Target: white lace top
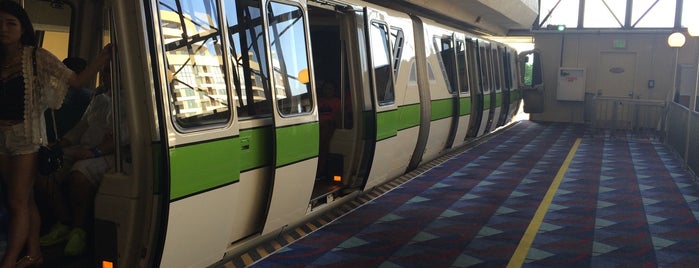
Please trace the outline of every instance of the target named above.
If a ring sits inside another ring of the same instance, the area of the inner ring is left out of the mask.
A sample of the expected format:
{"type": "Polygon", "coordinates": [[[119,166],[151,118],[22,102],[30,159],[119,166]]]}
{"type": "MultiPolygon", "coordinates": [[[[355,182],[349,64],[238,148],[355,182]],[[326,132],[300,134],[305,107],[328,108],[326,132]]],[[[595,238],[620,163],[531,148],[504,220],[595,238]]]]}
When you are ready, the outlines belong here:
{"type": "Polygon", "coordinates": [[[30,46],[24,46],[22,53],[22,70],[24,78],[25,90],[25,97],[24,118],[23,122],[25,131],[25,137],[29,143],[43,145],[47,144],[46,127],[44,115],[44,111],[48,108],[57,109],[61,107],[65,96],[69,86],[68,82],[74,72],[68,68],[55,56],[43,48],[38,48],[36,52],[36,74],[34,74],[32,55],[34,47],[30,46]]]}

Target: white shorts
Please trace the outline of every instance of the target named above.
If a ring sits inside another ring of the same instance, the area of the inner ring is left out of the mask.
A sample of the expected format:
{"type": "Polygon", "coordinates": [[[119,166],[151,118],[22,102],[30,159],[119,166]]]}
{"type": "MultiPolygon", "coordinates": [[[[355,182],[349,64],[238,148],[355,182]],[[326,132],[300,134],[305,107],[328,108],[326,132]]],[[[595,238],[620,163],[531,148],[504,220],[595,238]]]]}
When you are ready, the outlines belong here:
{"type": "Polygon", "coordinates": [[[37,152],[40,146],[27,141],[28,140],[25,136],[24,131],[24,124],[20,123],[12,126],[6,126],[0,127],[0,155],[16,155],[29,154],[37,152]]]}
{"type": "Polygon", "coordinates": [[[85,176],[93,185],[98,186],[105,174],[110,171],[114,170],[114,155],[110,154],[111,155],[107,155],[99,157],[80,160],[74,163],[71,169],[71,172],[75,171],[79,172],[85,176]]]}

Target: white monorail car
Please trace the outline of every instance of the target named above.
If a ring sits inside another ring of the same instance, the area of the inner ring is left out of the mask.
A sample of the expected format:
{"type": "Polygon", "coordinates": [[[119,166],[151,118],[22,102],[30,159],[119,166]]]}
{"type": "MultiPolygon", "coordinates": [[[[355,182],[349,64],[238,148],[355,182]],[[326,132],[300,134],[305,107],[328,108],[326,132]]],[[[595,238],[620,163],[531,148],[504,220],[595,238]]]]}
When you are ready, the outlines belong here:
{"type": "Polygon", "coordinates": [[[454,27],[440,24],[438,17],[423,18],[356,0],[333,1],[277,0],[72,0],[24,0],[44,46],[60,57],[71,56],[92,57],[108,41],[116,46],[111,71],[115,114],[122,115],[115,123],[124,132],[113,140],[119,150],[115,170],[104,176],[94,202],[94,263],[103,267],[203,267],[217,263],[233,253],[254,245],[441,155],[510,122],[519,106],[517,56],[513,48],[454,27]],[[328,87],[335,97],[327,108],[318,89],[328,87]],[[330,114],[327,124],[322,118],[325,112],[330,114]]]}

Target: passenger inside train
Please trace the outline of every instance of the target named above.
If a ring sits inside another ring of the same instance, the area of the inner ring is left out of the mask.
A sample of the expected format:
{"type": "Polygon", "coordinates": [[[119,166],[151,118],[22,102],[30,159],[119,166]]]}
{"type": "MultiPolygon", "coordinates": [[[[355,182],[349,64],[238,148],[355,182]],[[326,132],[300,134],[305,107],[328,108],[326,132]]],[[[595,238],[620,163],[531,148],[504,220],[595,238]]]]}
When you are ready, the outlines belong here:
{"type": "Polygon", "coordinates": [[[336,92],[338,90],[332,81],[323,81],[317,84],[318,91],[319,123],[320,132],[319,135],[319,160],[317,177],[326,177],[328,174],[328,158],[330,143],[330,141],[340,121],[341,113],[341,101],[336,92]]]}
{"type": "Polygon", "coordinates": [[[43,200],[45,210],[42,214],[46,220],[56,219],[52,224],[46,224],[42,226],[51,226],[48,232],[41,237],[40,242],[43,247],[52,246],[67,241],[63,251],[66,256],[81,255],[85,251],[88,226],[88,217],[97,183],[108,166],[108,160],[106,156],[111,154],[112,147],[111,133],[111,126],[109,119],[111,108],[111,100],[109,67],[105,67],[100,74],[102,82],[80,122],[64,135],[59,142],[64,152],[65,165],[61,172],[54,177],[49,178],[45,177],[38,179],[37,188],[37,196],[43,200]]]}

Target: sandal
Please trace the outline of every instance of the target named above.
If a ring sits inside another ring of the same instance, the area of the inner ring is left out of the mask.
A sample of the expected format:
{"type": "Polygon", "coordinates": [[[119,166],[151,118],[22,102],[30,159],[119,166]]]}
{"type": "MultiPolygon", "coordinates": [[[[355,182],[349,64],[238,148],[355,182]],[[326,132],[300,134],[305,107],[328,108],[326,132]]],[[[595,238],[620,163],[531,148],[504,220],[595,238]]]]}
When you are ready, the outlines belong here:
{"type": "Polygon", "coordinates": [[[37,267],[42,265],[44,261],[42,256],[41,255],[36,257],[33,257],[28,255],[21,258],[15,263],[15,267],[18,268],[33,267],[37,267]]]}

